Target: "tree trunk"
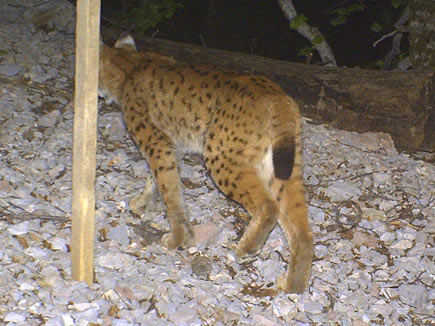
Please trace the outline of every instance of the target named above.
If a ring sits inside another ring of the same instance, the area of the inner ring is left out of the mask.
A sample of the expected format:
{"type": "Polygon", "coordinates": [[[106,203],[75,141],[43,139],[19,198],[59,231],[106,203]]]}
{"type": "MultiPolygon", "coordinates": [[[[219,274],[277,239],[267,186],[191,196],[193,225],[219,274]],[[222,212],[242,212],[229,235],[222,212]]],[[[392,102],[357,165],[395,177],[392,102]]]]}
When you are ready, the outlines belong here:
{"type": "Polygon", "coordinates": [[[435,1],[421,0],[409,0],[410,17],[409,21],[410,41],[410,58],[414,68],[417,69],[426,68],[435,69],[435,1]]]}
{"type": "Polygon", "coordinates": [[[435,73],[418,71],[407,72],[391,71],[381,71],[341,68],[331,68],[293,63],[245,54],[195,46],[159,39],[146,38],[137,41],[140,50],[161,53],[186,63],[205,65],[263,75],[277,82],[291,96],[299,103],[303,115],[318,122],[327,123],[338,128],[360,132],[385,132],[390,134],[398,150],[417,151],[435,151],[435,73]]]}

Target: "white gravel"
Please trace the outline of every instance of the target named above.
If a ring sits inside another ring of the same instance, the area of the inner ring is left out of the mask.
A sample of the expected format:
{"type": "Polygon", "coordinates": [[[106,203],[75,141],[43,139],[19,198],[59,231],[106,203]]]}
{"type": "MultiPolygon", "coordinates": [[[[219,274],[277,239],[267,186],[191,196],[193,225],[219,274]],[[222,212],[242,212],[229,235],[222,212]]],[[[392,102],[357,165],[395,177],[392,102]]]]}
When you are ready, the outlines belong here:
{"type": "Polygon", "coordinates": [[[139,216],[129,210],[128,201],[146,185],[147,167],[125,132],[120,115],[116,108],[100,105],[99,121],[95,263],[95,282],[90,288],[84,283],[71,281],[70,255],[71,180],[74,53],[74,10],[63,0],[46,3],[36,0],[2,0],[0,6],[0,237],[0,325],[40,325],[59,326],[82,325],[341,325],[434,325],[435,284],[434,245],[435,221],[435,169],[433,165],[397,153],[389,136],[384,134],[358,134],[305,123],[305,178],[310,198],[310,213],[315,239],[315,257],[309,291],[302,295],[282,294],[274,298],[249,296],[245,290],[259,286],[270,286],[285,267],[284,260],[288,255],[282,232],[276,227],[257,260],[240,266],[235,260],[234,245],[247,214],[218,192],[195,157],[186,158],[182,167],[187,202],[196,231],[195,246],[185,251],[169,252],[154,242],[169,227],[160,206],[139,216]],[[43,9],[51,4],[57,10],[52,17],[41,22],[40,15],[34,16],[35,8],[43,9]]]}

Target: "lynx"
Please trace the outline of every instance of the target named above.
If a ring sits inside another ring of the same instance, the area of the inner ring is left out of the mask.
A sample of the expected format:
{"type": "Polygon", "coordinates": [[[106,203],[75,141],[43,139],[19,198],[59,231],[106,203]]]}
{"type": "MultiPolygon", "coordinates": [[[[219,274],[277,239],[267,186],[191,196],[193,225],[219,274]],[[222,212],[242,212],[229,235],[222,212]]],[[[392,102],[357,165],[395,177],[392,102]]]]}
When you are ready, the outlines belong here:
{"type": "MultiPolygon", "coordinates": [[[[301,120],[299,109],[295,101],[284,93],[280,87],[269,79],[260,76],[180,63],[171,58],[153,53],[137,52],[133,38],[128,35],[118,40],[114,48],[101,44],[100,52],[100,94],[109,103],[113,101],[121,106],[126,126],[133,139],[149,164],[170,223],[170,231],[162,239],[163,245],[170,249],[186,248],[193,238],[193,232],[185,206],[178,167],[178,158],[185,153],[198,153],[202,155],[210,176],[221,191],[246,209],[251,219],[236,249],[237,256],[241,258],[258,253],[278,221],[291,248],[289,265],[285,274],[277,277],[275,292],[302,293],[308,285],[313,252],[313,235],[309,225],[302,173],[301,120]]],[[[150,196],[146,194],[139,199],[146,202],[150,196]]]]}

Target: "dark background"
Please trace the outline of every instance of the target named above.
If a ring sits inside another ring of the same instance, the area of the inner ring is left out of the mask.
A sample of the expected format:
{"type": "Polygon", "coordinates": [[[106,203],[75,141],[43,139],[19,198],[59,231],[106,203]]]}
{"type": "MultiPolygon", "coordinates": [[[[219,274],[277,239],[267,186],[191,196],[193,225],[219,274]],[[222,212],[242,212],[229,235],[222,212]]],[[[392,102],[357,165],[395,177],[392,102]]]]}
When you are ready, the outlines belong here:
{"type": "MultiPolygon", "coordinates": [[[[310,46],[310,43],[295,31],[289,28],[289,24],[276,0],[180,0],[181,8],[176,10],[172,18],[163,21],[139,34],[199,45],[247,53],[297,62],[305,62],[306,58],[297,54],[299,50],[310,46]]],[[[311,0],[293,0],[297,12],[306,16],[309,24],[318,28],[324,36],[332,49],[339,66],[376,68],[376,61],[383,59],[390,49],[392,38],[386,39],[373,48],[373,43],[384,35],[394,30],[394,24],[400,16],[402,9],[394,9],[390,0],[362,1],[311,0]],[[341,6],[345,7],[353,3],[362,3],[367,7],[363,11],[355,12],[348,16],[346,24],[339,26],[332,26],[330,20],[334,17],[331,10],[341,6]],[[370,27],[375,21],[385,26],[381,32],[373,32],[370,27]]],[[[142,4],[141,0],[102,0],[102,26],[115,26],[124,30],[132,29],[137,38],[138,25],[145,20],[136,13],[142,4]]],[[[315,50],[311,63],[319,63],[320,59],[315,50]]],[[[402,45],[404,53],[408,50],[406,45],[402,45]]]]}

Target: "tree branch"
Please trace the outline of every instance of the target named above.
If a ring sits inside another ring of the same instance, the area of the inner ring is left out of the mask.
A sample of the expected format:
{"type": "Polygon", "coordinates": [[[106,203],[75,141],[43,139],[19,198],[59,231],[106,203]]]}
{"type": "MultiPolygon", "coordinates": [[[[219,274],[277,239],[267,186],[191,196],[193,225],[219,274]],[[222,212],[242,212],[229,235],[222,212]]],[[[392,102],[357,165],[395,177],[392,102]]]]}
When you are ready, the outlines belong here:
{"type": "MultiPolygon", "coordinates": [[[[336,67],[337,65],[333,52],[326,40],[321,33],[316,27],[311,26],[304,21],[297,29],[298,32],[307,39],[308,39],[319,54],[323,63],[326,65],[336,67]],[[313,44],[314,39],[319,37],[323,37],[323,41],[318,44],[313,44]]],[[[291,0],[277,0],[285,16],[290,22],[298,15],[296,10],[291,0]]]]}
{"type": "Polygon", "coordinates": [[[393,39],[392,48],[389,52],[385,57],[383,68],[385,70],[390,69],[393,59],[400,54],[400,49],[401,41],[404,33],[409,31],[405,26],[409,19],[410,12],[408,7],[406,7],[403,12],[401,16],[395,24],[394,23],[395,30],[389,33],[384,35],[378,40],[373,43],[373,47],[376,47],[378,43],[379,43],[385,39],[394,35],[393,39]]]}

